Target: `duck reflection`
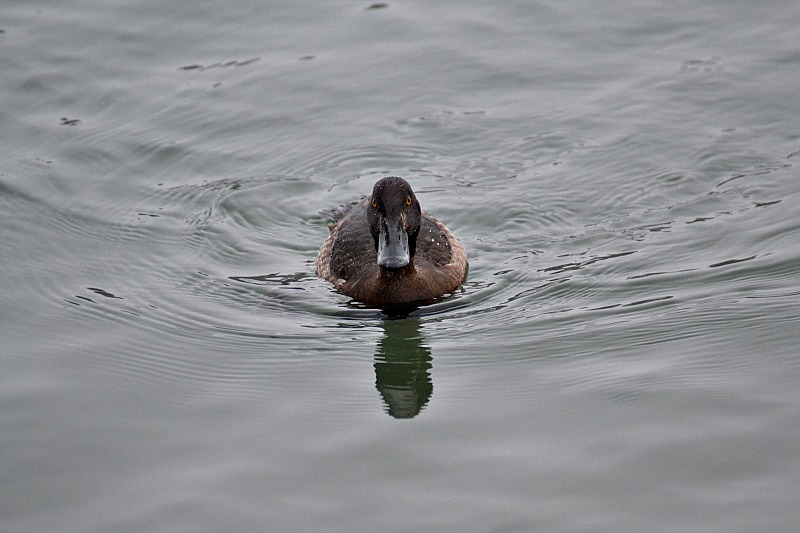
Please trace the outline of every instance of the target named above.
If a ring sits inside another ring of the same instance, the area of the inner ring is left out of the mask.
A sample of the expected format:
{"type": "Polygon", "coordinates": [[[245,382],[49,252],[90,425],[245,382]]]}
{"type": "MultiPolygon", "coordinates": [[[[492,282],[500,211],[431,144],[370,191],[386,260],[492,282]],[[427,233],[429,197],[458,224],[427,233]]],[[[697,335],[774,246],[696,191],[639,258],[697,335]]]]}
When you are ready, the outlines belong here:
{"type": "Polygon", "coordinates": [[[384,323],[384,335],[378,343],[375,358],[376,387],[384,400],[388,414],[396,419],[406,419],[416,417],[430,399],[433,387],[430,375],[432,360],[430,349],[425,343],[420,333],[420,319],[415,317],[387,319],[384,323]]]}

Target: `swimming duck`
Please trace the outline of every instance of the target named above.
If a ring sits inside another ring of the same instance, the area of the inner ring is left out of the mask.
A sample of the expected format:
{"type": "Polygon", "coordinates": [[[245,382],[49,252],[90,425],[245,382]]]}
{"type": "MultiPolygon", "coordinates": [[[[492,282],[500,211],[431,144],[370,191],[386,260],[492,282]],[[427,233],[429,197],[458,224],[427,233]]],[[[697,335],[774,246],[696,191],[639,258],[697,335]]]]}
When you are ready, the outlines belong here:
{"type": "Polygon", "coordinates": [[[463,246],[448,228],[421,208],[417,198],[408,182],[399,177],[385,177],[375,183],[372,194],[346,210],[337,212],[333,223],[329,224],[330,232],[316,259],[316,274],[332,283],[340,292],[362,302],[379,307],[388,307],[429,301],[457,289],[464,280],[467,269],[467,257],[463,246]]]}

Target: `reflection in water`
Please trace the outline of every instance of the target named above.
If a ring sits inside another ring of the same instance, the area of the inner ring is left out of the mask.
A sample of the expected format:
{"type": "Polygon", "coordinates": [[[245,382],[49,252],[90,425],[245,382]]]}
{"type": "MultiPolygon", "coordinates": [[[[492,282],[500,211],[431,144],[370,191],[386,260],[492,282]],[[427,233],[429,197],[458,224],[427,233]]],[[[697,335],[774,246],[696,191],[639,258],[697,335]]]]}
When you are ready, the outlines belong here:
{"type": "Polygon", "coordinates": [[[433,386],[430,376],[430,370],[432,366],[432,358],[429,347],[425,345],[419,331],[420,319],[415,317],[388,319],[383,324],[385,334],[378,343],[375,359],[376,387],[385,401],[388,413],[395,418],[414,418],[428,402],[432,394],[433,386]]]}

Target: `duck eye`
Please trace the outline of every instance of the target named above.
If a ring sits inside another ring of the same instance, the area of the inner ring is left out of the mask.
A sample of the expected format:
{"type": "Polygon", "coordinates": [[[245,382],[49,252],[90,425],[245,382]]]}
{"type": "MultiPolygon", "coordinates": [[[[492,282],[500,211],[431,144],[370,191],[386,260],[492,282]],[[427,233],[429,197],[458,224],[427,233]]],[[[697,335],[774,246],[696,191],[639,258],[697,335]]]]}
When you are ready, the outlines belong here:
{"type": "Polygon", "coordinates": [[[377,202],[374,198],[373,200],[372,198],[371,205],[373,208],[377,208],[377,202]]]}
{"type": "Polygon", "coordinates": [[[411,195],[407,195],[405,202],[406,207],[411,205],[413,200],[412,199],[411,195]]]}

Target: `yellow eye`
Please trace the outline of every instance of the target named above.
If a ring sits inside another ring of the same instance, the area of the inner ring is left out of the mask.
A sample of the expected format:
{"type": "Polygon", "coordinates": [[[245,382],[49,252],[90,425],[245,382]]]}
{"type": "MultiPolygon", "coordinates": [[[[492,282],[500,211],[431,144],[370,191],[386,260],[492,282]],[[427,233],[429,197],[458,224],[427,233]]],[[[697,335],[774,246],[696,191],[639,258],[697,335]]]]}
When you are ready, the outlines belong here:
{"type": "Polygon", "coordinates": [[[377,208],[377,202],[374,198],[373,200],[372,198],[371,205],[373,208],[377,208]]]}
{"type": "Polygon", "coordinates": [[[409,195],[408,194],[405,201],[405,205],[408,206],[410,206],[412,203],[412,197],[409,195]]]}

